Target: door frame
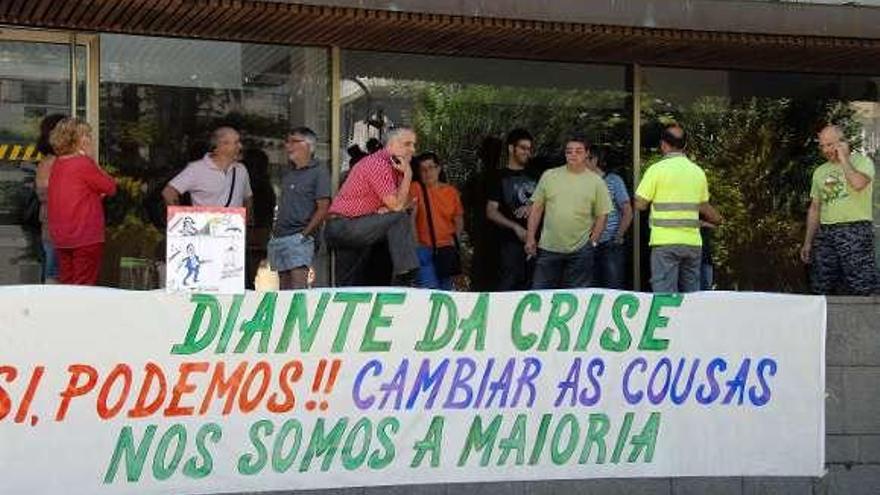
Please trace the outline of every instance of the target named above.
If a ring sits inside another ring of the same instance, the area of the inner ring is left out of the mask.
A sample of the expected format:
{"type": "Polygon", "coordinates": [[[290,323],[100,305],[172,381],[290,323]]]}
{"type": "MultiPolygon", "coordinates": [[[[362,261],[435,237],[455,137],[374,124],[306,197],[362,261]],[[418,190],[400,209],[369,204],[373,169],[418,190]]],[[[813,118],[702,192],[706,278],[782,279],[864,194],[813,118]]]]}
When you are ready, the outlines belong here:
{"type": "Polygon", "coordinates": [[[97,34],[43,29],[33,29],[4,26],[0,25],[0,41],[9,41],[56,44],[68,45],[70,52],[70,62],[68,70],[70,81],[70,98],[71,104],[70,115],[75,115],[79,106],[77,87],[79,83],[77,60],[75,53],[77,48],[82,46],[85,50],[85,85],[86,91],[85,118],[92,128],[96,156],[99,156],[99,126],[100,122],[99,109],[99,93],[100,59],[99,37],[97,34]]]}

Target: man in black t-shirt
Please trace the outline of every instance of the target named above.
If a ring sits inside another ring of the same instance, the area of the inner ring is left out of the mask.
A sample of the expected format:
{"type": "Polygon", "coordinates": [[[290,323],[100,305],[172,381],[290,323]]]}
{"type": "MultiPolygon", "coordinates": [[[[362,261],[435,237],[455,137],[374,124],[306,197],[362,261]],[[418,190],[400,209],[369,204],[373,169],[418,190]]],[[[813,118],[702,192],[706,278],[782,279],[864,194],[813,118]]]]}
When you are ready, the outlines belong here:
{"type": "Polygon", "coordinates": [[[527,257],[524,249],[527,221],[531,207],[531,196],[537,184],[537,179],[527,167],[533,151],[533,139],[530,133],[524,129],[514,129],[508,133],[507,141],[508,161],[506,166],[492,175],[489,181],[487,194],[486,217],[500,229],[499,242],[500,246],[498,291],[527,290],[531,284],[532,264],[527,257]]]}

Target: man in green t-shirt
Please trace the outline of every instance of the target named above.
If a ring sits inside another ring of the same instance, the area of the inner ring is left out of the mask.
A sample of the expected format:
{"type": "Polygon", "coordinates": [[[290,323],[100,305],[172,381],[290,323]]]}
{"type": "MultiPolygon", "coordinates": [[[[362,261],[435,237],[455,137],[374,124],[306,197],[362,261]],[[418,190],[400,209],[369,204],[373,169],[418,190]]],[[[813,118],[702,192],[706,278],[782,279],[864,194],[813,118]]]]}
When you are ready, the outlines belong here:
{"type": "Polygon", "coordinates": [[[811,290],[817,294],[870,295],[876,291],[878,278],[874,260],[874,242],[872,208],[873,182],[875,171],[873,162],[867,157],[859,153],[852,154],[841,129],[834,125],[828,125],[819,133],[818,138],[820,150],[827,160],[812,173],[811,202],[807,213],[806,232],[800,255],[803,262],[811,265],[811,290]]]}
{"type": "Polygon", "coordinates": [[[566,143],[565,149],[566,165],[549,170],[542,175],[531,198],[532,206],[528,221],[525,248],[527,255],[537,257],[532,285],[533,289],[547,289],[589,287],[592,281],[594,251],[604,230],[608,214],[611,208],[611,200],[605,183],[599,175],[587,168],[587,161],[592,158],[590,144],[583,137],[571,137],[566,143]],[[536,241],[537,230],[543,218],[544,223],[539,245],[536,241]]]}

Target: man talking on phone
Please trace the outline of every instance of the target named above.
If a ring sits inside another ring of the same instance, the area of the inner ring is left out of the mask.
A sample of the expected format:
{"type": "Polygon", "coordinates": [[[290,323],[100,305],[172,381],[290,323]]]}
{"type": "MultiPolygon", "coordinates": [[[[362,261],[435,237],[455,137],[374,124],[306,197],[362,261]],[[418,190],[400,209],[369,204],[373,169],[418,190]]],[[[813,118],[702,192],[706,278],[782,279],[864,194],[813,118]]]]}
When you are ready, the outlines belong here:
{"type": "Polygon", "coordinates": [[[807,215],[805,239],[800,252],[801,261],[811,265],[810,273],[811,289],[816,294],[868,295],[875,292],[877,285],[877,275],[874,258],[874,239],[872,209],[873,181],[875,170],[873,162],[862,154],[852,153],[841,129],[835,125],[829,125],[820,131],[818,138],[819,149],[827,161],[819,166],[812,174],[811,201],[807,215]]]}
{"type": "Polygon", "coordinates": [[[364,265],[370,252],[370,247],[383,239],[387,240],[392,263],[394,280],[398,285],[410,285],[419,266],[411,218],[406,210],[409,202],[409,191],[412,178],[411,159],[415,152],[416,135],[410,128],[400,127],[391,130],[386,134],[385,147],[361,159],[351,170],[331,204],[325,230],[326,241],[336,252],[335,285],[339,287],[364,285],[364,265]]]}

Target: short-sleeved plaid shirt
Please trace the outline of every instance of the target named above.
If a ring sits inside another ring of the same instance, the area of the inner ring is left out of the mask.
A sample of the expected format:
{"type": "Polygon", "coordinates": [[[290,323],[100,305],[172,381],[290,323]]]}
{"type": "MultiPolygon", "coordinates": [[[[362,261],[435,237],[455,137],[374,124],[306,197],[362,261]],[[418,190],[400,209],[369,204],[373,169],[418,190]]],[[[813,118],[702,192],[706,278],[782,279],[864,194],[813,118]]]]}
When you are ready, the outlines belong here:
{"type": "Polygon", "coordinates": [[[387,150],[382,149],[362,159],[354,166],[332,202],[328,213],[351,218],[374,214],[384,205],[383,198],[396,193],[402,174],[393,168],[391,154],[387,150]]]}

